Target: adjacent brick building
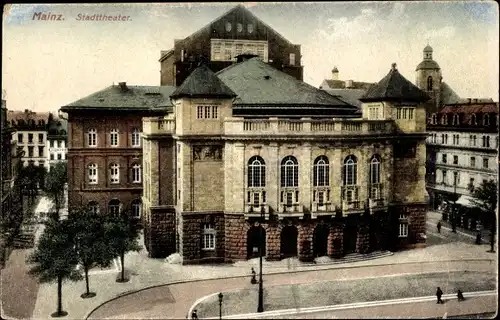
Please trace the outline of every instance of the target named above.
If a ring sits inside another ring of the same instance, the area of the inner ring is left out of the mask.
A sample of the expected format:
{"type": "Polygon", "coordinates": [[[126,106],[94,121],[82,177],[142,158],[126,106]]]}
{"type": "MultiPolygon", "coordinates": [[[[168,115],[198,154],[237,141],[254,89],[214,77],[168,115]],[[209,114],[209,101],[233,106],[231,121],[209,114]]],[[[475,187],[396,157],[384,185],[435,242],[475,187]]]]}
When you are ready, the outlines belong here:
{"type": "Polygon", "coordinates": [[[62,111],[68,114],[68,198],[70,206],[81,205],[90,207],[94,212],[111,213],[121,210],[128,210],[132,217],[140,218],[141,214],[142,174],[142,120],[143,116],[163,115],[167,112],[170,104],[168,96],[174,89],[169,87],[128,86],[123,82],[99,91],[61,108],[62,111]]]}
{"type": "Polygon", "coordinates": [[[214,74],[204,65],[195,70],[171,96],[174,108],[164,117],[144,118],[144,182],[143,203],[146,247],[152,257],[162,257],[175,252],[182,254],[184,263],[239,260],[256,256],[261,241],[260,236],[263,227],[265,238],[264,252],[268,261],[296,255],[302,260],[311,260],[316,256],[326,255],[338,257],[348,253],[425,245],[425,159],[426,117],[424,104],[430,97],[401,76],[394,65],[387,76],[370,88],[362,98],[361,117],[356,107],[273,68],[257,57],[235,64],[214,74]]]}
{"type": "Polygon", "coordinates": [[[183,39],[174,40],[174,46],[172,50],[161,51],[161,57],[159,61],[161,65],[161,85],[180,86],[186,78],[198,65],[200,61],[204,61],[212,71],[216,72],[225,68],[233,63],[238,55],[249,53],[257,55],[265,62],[299,80],[303,80],[303,68],[301,64],[301,45],[293,44],[263,22],[242,5],[238,5],[196,32],[183,39]]]}

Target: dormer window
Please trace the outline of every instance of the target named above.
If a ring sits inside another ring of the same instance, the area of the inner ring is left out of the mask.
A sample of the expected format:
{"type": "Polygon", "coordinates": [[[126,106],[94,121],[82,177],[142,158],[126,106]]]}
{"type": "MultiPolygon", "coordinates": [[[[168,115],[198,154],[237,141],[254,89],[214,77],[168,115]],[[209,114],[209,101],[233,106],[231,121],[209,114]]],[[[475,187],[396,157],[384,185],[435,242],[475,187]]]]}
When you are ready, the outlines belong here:
{"type": "Polygon", "coordinates": [[[438,124],[437,123],[437,114],[435,113],[433,114],[432,115],[432,119],[431,123],[434,125],[438,124]]]}
{"type": "Polygon", "coordinates": [[[243,30],[243,25],[241,23],[237,23],[237,29],[238,33],[241,33],[243,30]]]}
{"type": "Polygon", "coordinates": [[[477,119],[476,114],[472,114],[471,118],[470,125],[477,125],[477,119]]]}
{"type": "Polygon", "coordinates": [[[488,114],[484,114],[483,117],[483,124],[484,126],[488,126],[490,125],[489,116],[488,114]]]}
{"type": "Polygon", "coordinates": [[[253,23],[252,25],[251,23],[247,25],[247,29],[248,33],[253,33],[254,29],[253,23]]]}
{"type": "Polygon", "coordinates": [[[232,26],[230,22],[226,22],[225,26],[226,32],[230,32],[232,30],[232,26]]]}
{"type": "Polygon", "coordinates": [[[447,116],[445,113],[442,117],[441,122],[442,125],[447,125],[447,116]]]}
{"type": "Polygon", "coordinates": [[[459,115],[455,113],[453,117],[453,125],[458,125],[459,123],[459,115]]]}

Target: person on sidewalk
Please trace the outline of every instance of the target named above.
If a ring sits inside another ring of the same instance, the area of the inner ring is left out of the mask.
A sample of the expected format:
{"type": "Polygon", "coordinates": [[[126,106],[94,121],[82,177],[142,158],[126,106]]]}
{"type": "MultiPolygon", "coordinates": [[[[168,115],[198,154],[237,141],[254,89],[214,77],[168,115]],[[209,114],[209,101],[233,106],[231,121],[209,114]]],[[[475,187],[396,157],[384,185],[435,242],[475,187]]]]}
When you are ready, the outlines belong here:
{"type": "Polygon", "coordinates": [[[438,233],[440,233],[441,227],[441,223],[440,220],[437,224],[437,229],[438,233]]]}
{"type": "Polygon", "coordinates": [[[441,291],[440,287],[437,287],[436,295],[437,297],[437,304],[441,303],[442,304],[444,303],[441,298],[443,294],[442,289],[441,291]]]}
{"type": "Polygon", "coordinates": [[[457,298],[459,302],[462,301],[466,300],[465,299],[461,290],[459,289],[458,288],[457,294],[457,298]]]}

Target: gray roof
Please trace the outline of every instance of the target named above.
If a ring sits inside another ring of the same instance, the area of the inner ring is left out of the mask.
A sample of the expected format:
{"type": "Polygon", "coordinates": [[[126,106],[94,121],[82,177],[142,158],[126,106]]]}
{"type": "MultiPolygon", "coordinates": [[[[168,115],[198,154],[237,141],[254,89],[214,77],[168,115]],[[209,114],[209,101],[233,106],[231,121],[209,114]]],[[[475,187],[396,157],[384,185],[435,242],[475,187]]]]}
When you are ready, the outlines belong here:
{"type": "Polygon", "coordinates": [[[442,81],[441,86],[441,102],[444,104],[453,104],[458,103],[462,100],[453,90],[449,85],[442,81]]]}
{"type": "Polygon", "coordinates": [[[386,100],[407,101],[423,102],[428,100],[431,98],[425,93],[400,74],[394,62],[390,71],[385,77],[376,84],[370,87],[366,93],[360,100],[363,101],[382,101],[386,100]]]}
{"type": "Polygon", "coordinates": [[[238,95],[234,103],[236,107],[241,106],[256,105],[281,106],[305,108],[317,106],[342,109],[348,111],[356,111],[355,107],[327,93],[274,68],[257,58],[252,58],[243,62],[234,64],[216,73],[216,75],[234,91],[238,95]]]}
{"type": "Polygon", "coordinates": [[[362,89],[321,89],[327,92],[333,96],[339,97],[346,102],[359,108],[357,109],[360,110],[362,102],[359,100],[366,92],[366,90],[362,89]]]}
{"type": "Polygon", "coordinates": [[[424,60],[416,66],[416,71],[423,69],[440,69],[439,65],[433,60],[424,60]]]}
{"type": "Polygon", "coordinates": [[[422,50],[425,52],[432,52],[433,50],[433,48],[429,45],[428,45],[422,50]]]}
{"type": "Polygon", "coordinates": [[[171,98],[191,97],[210,98],[232,98],[237,95],[225,84],[224,84],[204,63],[192,72],[176,90],[172,93],[171,98]]]}
{"type": "Polygon", "coordinates": [[[113,85],[91,94],[83,98],[62,107],[61,111],[66,112],[71,110],[84,109],[93,109],[104,110],[108,109],[127,110],[144,110],[159,109],[172,106],[169,97],[171,93],[175,90],[175,87],[169,86],[133,86],[127,85],[126,90],[122,89],[119,85],[113,85]]]}

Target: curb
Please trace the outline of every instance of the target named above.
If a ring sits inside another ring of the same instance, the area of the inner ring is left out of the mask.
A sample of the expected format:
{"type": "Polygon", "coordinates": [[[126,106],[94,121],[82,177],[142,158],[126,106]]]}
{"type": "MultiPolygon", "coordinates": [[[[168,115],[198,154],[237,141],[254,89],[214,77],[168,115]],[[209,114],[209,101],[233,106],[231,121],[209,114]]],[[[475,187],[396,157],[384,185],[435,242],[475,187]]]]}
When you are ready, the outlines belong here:
{"type": "MultiPolygon", "coordinates": [[[[399,304],[430,301],[435,301],[436,297],[434,296],[423,296],[419,297],[415,297],[396,299],[377,301],[358,302],[356,303],[336,305],[316,307],[289,309],[275,310],[266,312],[229,315],[224,316],[225,319],[255,319],[264,318],[271,316],[283,316],[295,314],[310,313],[325,311],[343,310],[385,305],[399,304]]],[[[493,290],[485,291],[471,292],[466,296],[471,297],[476,297],[493,295],[497,295],[497,291],[493,290]]],[[[453,300],[457,299],[456,294],[444,294],[442,299],[453,300]]],[[[218,317],[209,317],[204,319],[218,319],[218,317]]]]}
{"type": "MultiPolygon", "coordinates": [[[[338,267],[316,268],[308,270],[282,271],[274,271],[267,273],[263,273],[263,275],[268,275],[292,273],[306,272],[318,270],[341,269],[351,269],[367,267],[382,267],[386,266],[397,265],[431,263],[439,263],[462,262],[471,262],[483,261],[492,263],[495,259],[486,259],[458,259],[454,260],[432,261],[408,262],[394,263],[390,263],[370,265],[352,266],[338,267]]],[[[203,279],[184,280],[174,281],[166,283],[155,285],[149,286],[139,289],[122,293],[100,304],[92,309],[83,319],[88,319],[96,310],[105,305],[122,297],[137,293],[143,291],[155,288],[172,285],[186,283],[206,281],[215,280],[230,279],[234,279],[250,277],[252,275],[248,274],[248,275],[231,276],[223,277],[215,277],[203,279]]],[[[315,265],[317,267],[319,266],[315,265]]]]}

